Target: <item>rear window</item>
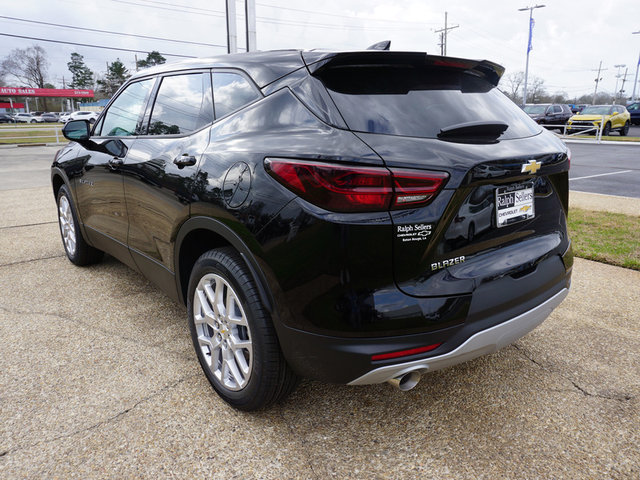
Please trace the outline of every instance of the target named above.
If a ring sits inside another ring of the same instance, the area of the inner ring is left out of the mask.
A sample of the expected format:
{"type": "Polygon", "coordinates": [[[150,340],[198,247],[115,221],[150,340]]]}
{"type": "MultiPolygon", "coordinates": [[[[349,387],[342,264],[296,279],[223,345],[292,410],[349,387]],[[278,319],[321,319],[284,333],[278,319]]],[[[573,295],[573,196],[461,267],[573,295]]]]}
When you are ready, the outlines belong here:
{"type": "Polygon", "coordinates": [[[501,122],[508,124],[508,129],[502,134],[501,139],[520,138],[535,135],[542,130],[522,110],[490,83],[474,74],[463,71],[429,67],[400,66],[348,66],[328,69],[322,72],[320,79],[328,90],[350,129],[355,131],[415,137],[436,138],[441,129],[468,122],[501,122]]]}

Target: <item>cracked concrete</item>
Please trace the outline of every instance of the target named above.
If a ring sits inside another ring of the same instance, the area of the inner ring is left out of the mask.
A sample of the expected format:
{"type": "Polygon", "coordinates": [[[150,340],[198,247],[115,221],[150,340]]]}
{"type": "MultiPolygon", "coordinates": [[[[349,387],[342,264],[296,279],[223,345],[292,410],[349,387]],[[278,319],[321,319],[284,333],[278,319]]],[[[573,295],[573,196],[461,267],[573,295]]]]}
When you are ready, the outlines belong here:
{"type": "Polygon", "coordinates": [[[115,478],[202,477],[228,479],[425,478],[603,478],[640,478],[640,273],[583,260],[576,260],[571,294],[546,322],[515,344],[489,356],[424,376],[417,388],[403,394],[386,385],[351,387],[304,381],[287,401],[269,410],[252,414],[237,412],[218,399],[201,372],[190,341],[183,308],[171,302],[145,279],[110,257],[89,268],[76,268],[64,258],[55,218],[52,196],[49,188],[0,192],[0,200],[16,199],[0,216],[0,343],[0,478],[115,478]]]}

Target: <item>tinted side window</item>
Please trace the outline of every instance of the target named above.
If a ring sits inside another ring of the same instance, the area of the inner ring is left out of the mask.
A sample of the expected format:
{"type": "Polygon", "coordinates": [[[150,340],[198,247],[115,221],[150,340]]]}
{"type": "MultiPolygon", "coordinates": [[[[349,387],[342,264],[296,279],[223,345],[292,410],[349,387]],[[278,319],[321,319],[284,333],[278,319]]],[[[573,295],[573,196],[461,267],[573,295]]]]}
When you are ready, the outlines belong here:
{"type": "Polygon", "coordinates": [[[238,74],[225,72],[214,72],[213,77],[213,82],[215,111],[216,119],[224,116],[260,98],[261,96],[246,78],[238,74]]]}
{"type": "Polygon", "coordinates": [[[99,135],[106,136],[126,136],[137,135],[140,131],[143,112],[147,102],[148,97],[154,85],[154,79],[148,79],[142,81],[130,84],[116,99],[109,108],[99,129],[99,135]]]}
{"type": "Polygon", "coordinates": [[[213,108],[211,90],[210,73],[194,73],[163,77],[152,111],[148,134],[153,135],[186,134],[197,130],[213,122],[213,108]]]}
{"type": "Polygon", "coordinates": [[[555,105],[553,108],[554,113],[562,113],[562,109],[559,105],[555,105]]]}

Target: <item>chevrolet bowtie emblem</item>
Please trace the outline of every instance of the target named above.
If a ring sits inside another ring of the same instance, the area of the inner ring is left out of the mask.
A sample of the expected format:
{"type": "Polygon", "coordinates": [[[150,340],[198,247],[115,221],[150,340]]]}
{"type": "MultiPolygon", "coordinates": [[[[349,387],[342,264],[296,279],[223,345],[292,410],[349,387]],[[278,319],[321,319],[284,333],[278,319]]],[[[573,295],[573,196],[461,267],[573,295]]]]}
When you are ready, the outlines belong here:
{"type": "Polygon", "coordinates": [[[537,172],[541,167],[542,163],[535,160],[529,160],[528,164],[523,164],[521,169],[521,173],[526,173],[533,174],[537,172]]]}

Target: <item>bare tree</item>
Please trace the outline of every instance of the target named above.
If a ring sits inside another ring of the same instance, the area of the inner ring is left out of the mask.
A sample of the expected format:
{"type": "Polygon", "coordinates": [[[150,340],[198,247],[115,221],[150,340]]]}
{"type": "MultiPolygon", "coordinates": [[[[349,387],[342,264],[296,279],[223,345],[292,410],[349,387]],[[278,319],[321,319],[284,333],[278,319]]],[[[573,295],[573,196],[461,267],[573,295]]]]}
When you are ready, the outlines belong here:
{"type": "Polygon", "coordinates": [[[506,88],[504,92],[511,100],[519,104],[521,95],[520,93],[521,87],[524,82],[524,72],[520,71],[518,72],[513,72],[505,76],[502,81],[506,88]]]}
{"type": "Polygon", "coordinates": [[[49,63],[47,59],[46,51],[40,46],[35,44],[25,49],[13,49],[10,54],[6,56],[0,64],[0,76],[7,78],[12,78],[18,81],[20,86],[27,86],[35,88],[44,88],[49,63]]]}
{"type": "Polygon", "coordinates": [[[528,86],[528,94],[527,103],[539,103],[547,96],[546,91],[544,87],[544,81],[541,77],[532,76],[528,86]]]}

